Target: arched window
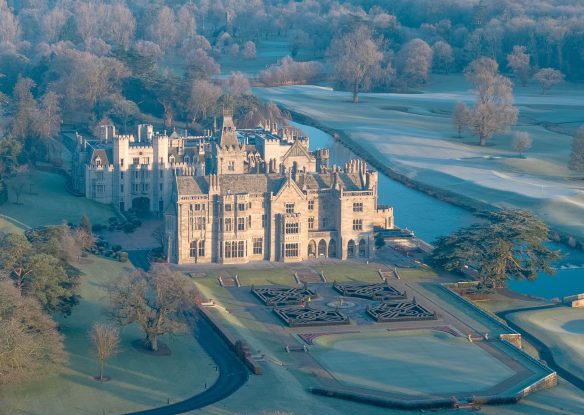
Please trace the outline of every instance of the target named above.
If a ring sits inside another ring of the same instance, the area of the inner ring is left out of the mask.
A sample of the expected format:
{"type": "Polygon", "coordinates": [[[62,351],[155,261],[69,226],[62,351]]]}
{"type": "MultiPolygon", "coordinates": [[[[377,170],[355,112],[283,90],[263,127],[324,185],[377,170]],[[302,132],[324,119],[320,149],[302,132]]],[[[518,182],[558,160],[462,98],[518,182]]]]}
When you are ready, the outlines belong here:
{"type": "Polygon", "coordinates": [[[326,256],[327,252],[327,247],[326,243],[324,239],[322,239],[319,241],[318,248],[318,257],[325,256],[326,256]]]}
{"type": "Polygon", "coordinates": [[[336,258],[336,241],[333,239],[331,239],[329,243],[328,252],[328,257],[331,258],[336,258]]]}
{"type": "Polygon", "coordinates": [[[310,240],[309,244],[308,245],[308,257],[315,257],[316,255],[316,244],[314,240],[310,240]]]}
{"type": "Polygon", "coordinates": [[[359,243],[359,257],[363,257],[362,258],[367,256],[367,244],[365,240],[363,239],[361,239],[359,243]]]}
{"type": "Polygon", "coordinates": [[[355,257],[355,242],[352,240],[351,239],[348,243],[347,248],[347,255],[350,259],[351,258],[355,257]]]}

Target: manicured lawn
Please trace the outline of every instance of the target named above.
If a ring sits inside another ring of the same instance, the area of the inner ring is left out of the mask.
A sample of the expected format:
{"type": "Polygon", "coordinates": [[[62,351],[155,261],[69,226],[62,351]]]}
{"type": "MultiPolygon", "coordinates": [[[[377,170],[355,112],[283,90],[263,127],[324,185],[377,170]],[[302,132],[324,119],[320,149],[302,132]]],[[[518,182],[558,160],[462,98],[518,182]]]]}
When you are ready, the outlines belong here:
{"type": "Polygon", "coordinates": [[[91,201],[83,197],[74,197],[65,190],[65,178],[57,174],[38,171],[33,171],[33,179],[32,194],[28,194],[29,189],[27,185],[20,199],[21,204],[15,204],[16,198],[9,179],[7,183],[9,190],[9,200],[4,204],[0,206],[0,214],[4,215],[31,227],[43,225],[57,225],[67,221],[74,223],[78,223],[82,215],[88,215],[92,223],[105,223],[109,217],[116,216],[111,206],[91,201]]]}
{"type": "Polygon", "coordinates": [[[136,326],[122,329],[120,353],[109,362],[106,368],[106,375],[111,377],[110,382],[98,383],[91,378],[96,375],[97,365],[87,333],[93,322],[108,320],[104,312],[107,301],[106,287],[120,275],[131,270],[133,266],[97,257],[90,257],[87,263],[78,266],[83,272],[81,291],[82,301],[69,318],[59,320],[65,339],[65,345],[69,355],[69,362],[53,377],[3,389],[0,393],[0,401],[9,414],[45,415],[50,414],[76,415],[81,414],[116,414],[166,404],[168,398],[173,402],[198,393],[204,389],[205,383],[211,385],[216,377],[212,361],[191,335],[165,337],[161,340],[169,346],[172,352],[170,356],[150,356],[134,349],[130,343],[143,336],[136,326]]]}

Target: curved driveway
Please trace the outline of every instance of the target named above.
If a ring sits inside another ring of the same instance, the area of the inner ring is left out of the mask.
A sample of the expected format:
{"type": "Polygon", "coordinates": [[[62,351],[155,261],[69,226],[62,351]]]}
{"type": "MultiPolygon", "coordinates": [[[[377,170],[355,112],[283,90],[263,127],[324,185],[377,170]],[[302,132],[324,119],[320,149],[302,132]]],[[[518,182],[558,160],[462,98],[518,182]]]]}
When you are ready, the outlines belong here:
{"type": "MultiPolygon", "coordinates": [[[[226,344],[214,331],[209,324],[204,318],[199,318],[197,322],[197,327],[195,336],[203,348],[211,357],[218,367],[219,375],[218,379],[210,388],[199,394],[179,402],[165,406],[126,414],[127,415],[173,415],[183,413],[204,407],[219,401],[229,396],[243,386],[248,379],[249,375],[248,370],[243,363],[226,344]]],[[[208,370],[207,366],[200,370],[208,370]]],[[[159,376],[166,376],[163,372],[159,376]]]]}

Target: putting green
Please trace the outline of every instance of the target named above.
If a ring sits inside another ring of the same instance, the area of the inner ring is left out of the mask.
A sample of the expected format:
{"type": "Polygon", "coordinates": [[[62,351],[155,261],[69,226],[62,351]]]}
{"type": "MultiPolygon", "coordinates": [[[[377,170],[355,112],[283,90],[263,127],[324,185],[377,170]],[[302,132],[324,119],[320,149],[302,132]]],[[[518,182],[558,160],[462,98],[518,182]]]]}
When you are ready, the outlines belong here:
{"type": "Polygon", "coordinates": [[[481,392],[514,375],[515,372],[475,344],[469,343],[466,339],[428,330],[366,334],[366,333],[330,335],[318,337],[310,353],[342,384],[387,392],[411,395],[440,394],[452,394],[462,392],[481,392]]]}

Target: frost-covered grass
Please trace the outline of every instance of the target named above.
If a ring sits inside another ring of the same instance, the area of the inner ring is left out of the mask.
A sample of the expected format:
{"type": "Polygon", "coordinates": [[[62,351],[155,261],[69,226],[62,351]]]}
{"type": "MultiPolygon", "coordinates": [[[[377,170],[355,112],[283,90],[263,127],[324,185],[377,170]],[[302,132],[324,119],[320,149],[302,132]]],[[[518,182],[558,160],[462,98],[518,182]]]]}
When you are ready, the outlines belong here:
{"type": "Polygon", "coordinates": [[[255,93],[265,99],[274,101],[314,119],[325,126],[345,132],[357,143],[364,147],[382,163],[414,179],[495,205],[533,208],[538,214],[554,227],[584,237],[584,180],[572,180],[573,175],[566,167],[573,133],[580,124],[584,124],[584,86],[568,84],[551,91],[549,95],[541,96],[536,85],[515,89],[515,100],[520,110],[520,123],[511,131],[495,138],[485,147],[478,147],[478,139],[467,134],[459,139],[452,125],[451,113],[456,101],[473,102],[473,91],[460,75],[436,77],[420,94],[362,94],[360,104],[351,103],[350,94],[316,86],[295,86],[272,88],[256,88],[255,93]],[[511,143],[512,131],[523,130],[530,132],[534,142],[533,148],[526,153],[527,159],[519,158],[511,143]]]}
{"type": "Polygon", "coordinates": [[[510,320],[537,338],[550,348],[557,363],[562,366],[576,373],[584,373],[584,363],[581,358],[584,353],[584,309],[576,308],[561,307],[547,310],[530,311],[519,313],[515,313],[508,316],[510,320]]]}
{"type": "Polygon", "coordinates": [[[109,217],[116,216],[111,206],[98,203],[85,198],[72,196],[65,189],[65,178],[57,174],[32,170],[32,190],[26,185],[20,199],[21,204],[16,204],[16,197],[12,188],[13,179],[7,181],[9,192],[9,200],[0,207],[0,214],[13,219],[13,224],[19,227],[47,225],[56,225],[61,224],[65,221],[77,223],[84,214],[88,216],[92,223],[105,223],[109,217]]]}
{"type": "Polygon", "coordinates": [[[86,414],[117,414],[166,404],[168,398],[172,403],[202,391],[205,383],[212,384],[217,375],[212,366],[212,361],[191,335],[177,336],[170,338],[165,336],[161,340],[171,348],[171,356],[152,356],[136,351],[130,342],[143,337],[137,327],[128,327],[122,330],[119,354],[107,362],[105,375],[111,377],[109,382],[99,383],[91,378],[97,374],[97,364],[87,332],[95,321],[108,321],[103,309],[107,303],[105,287],[123,273],[132,270],[132,265],[92,256],[85,263],[78,265],[83,273],[81,287],[81,302],[70,317],[59,319],[60,326],[65,339],[65,345],[70,361],[52,377],[2,389],[0,393],[1,413],[36,415],[56,414],[71,415],[86,414]]]}
{"type": "MultiPolygon", "coordinates": [[[[247,384],[233,395],[218,403],[202,409],[198,413],[209,415],[245,414],[258,415],[277,410],[291,413],[295,415],[313,413],[336,415],[355,413],[366,415],[406,415],[412,412],[378,407],[313,395],[307,391],[308,387],[315,385],[315,379],[308,361],[312,361],[312,357],[295,352],[286,354],[283,347],[286,342],[296,343],[292,337],[286,337],[287,330],[271,316],[260,316],[249,303],[257,304],[255,299],[241,300],[241,293],[234,289],[221,288],[214,277],[205,277],[194,280],[204,298],[213,298],[217,303],[226,308],[228,313],[218,308],[210,310],[225,330],[237,338],[244,338],[254,353],[266,354],[275,361],[283,362],[284,366],[269,362],[261,363],[264,373],[260,376],[251,376],[247,384]]],[[[584,402],[584,393],[561,380],[560,385],[554,389],[540,391],[531,395],[516,405],[486,406],[481,409],[481,413],[492,415],[538,415],[543,413],[557,415],[564,414],[579,415],[584,402]]],[[[319,327],[305,328],[304,332],[323,332],[331,329],[319,327]]],[[[457,415],[461,410],[442,410],[445,415],[457,415]]],[[[338,327],[331,330],[338,331],[338,327]]]]}

